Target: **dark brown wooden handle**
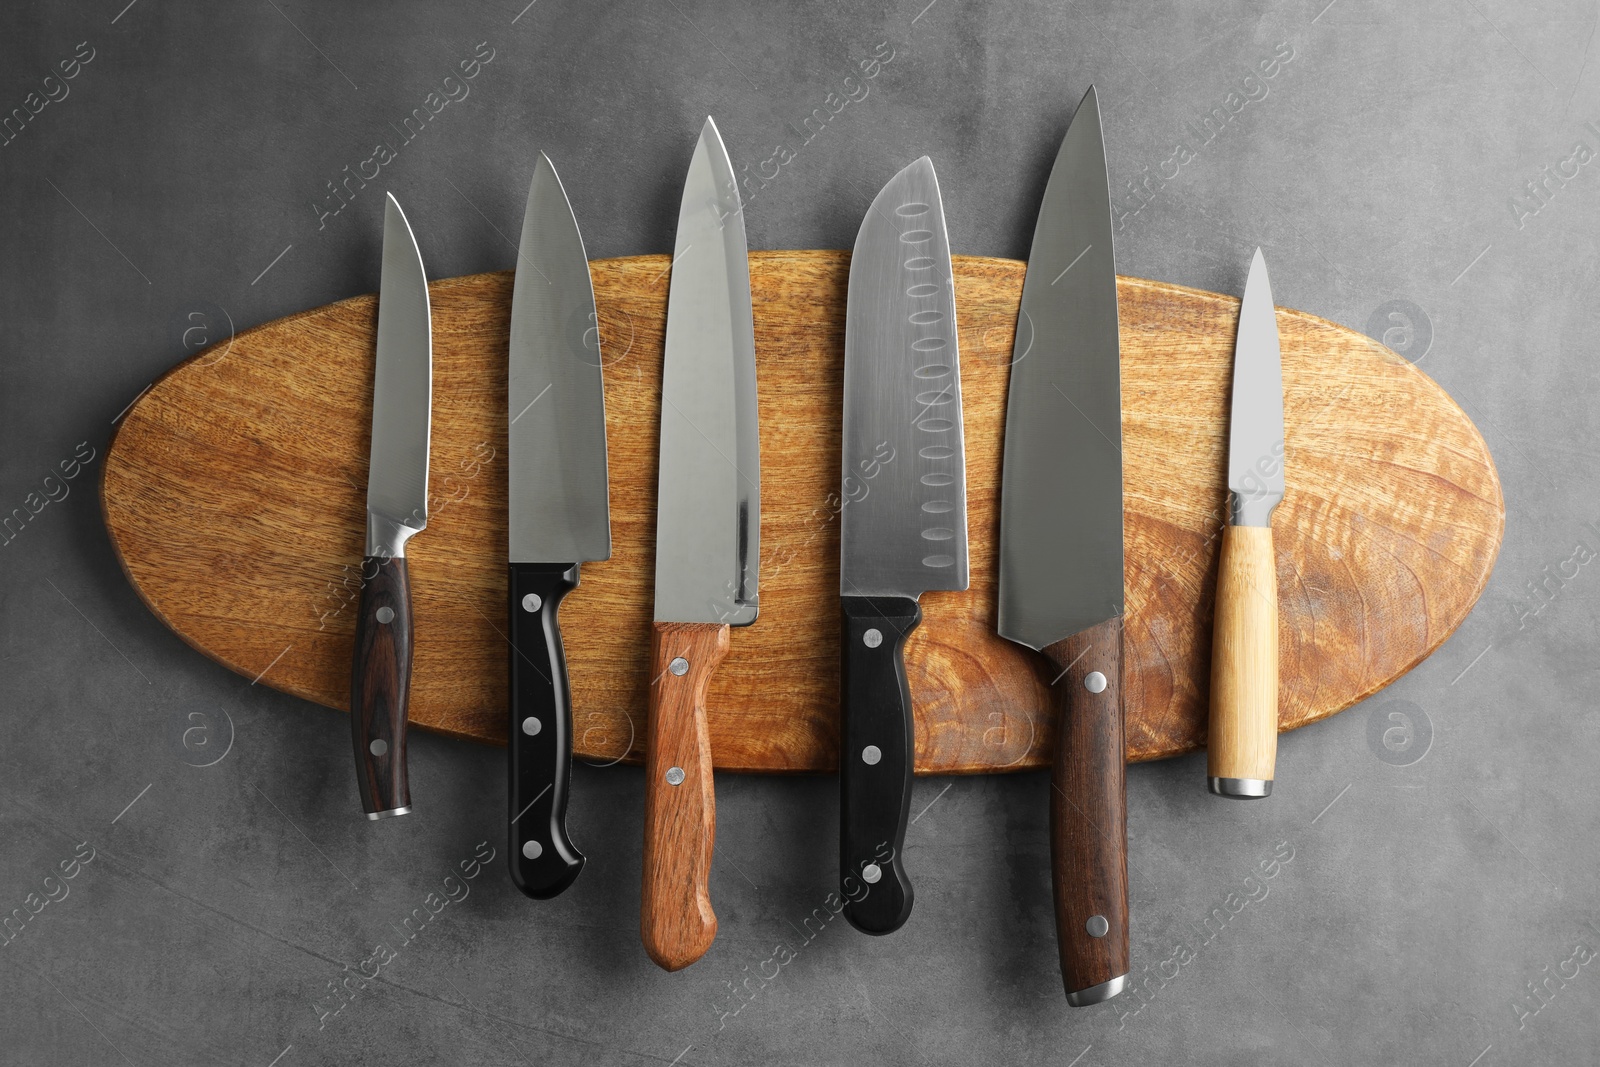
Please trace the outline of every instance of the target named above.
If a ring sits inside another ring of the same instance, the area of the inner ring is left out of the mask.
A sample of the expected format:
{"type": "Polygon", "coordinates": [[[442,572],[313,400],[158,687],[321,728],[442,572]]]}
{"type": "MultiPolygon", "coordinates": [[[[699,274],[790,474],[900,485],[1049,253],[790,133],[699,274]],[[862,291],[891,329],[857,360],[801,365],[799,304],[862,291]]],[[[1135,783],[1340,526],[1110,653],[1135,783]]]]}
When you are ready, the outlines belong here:
{"type": "Polygon", "coordinates": [[[1129,973],[1124,730],[1121,669],[1122,653],[1122,620],[1119,616],[1044,649],[1059,675],[1053,686],[1058,717],[1056,753],[1052,771],[1051,818],[1052,869],[1061,970],[1069,1004],[1080,1006],[1101,1002],[1121,991],[1121,979],[1129,973]]]}
{"type": "Polygon", "coordinates": [[[715,833],[715,797],[705,698],[711,676],[729,650],[729,627],[726,623],[656,623],[652,633],[645,795],[641,935],[648,955],[662,968],[674,972],[696,961],[707,951],[716,935],[717,922],[708,893],[715,833]]]}
{"type": "Polygon", "coordinates": [[[407,706],[412,657],[412,624],[406,562],[404,558],[368,557],[364,559],[352,670],[351,722],[359,789],[365,812],[371,820],[410,812],[406,765],[407,706]]]}

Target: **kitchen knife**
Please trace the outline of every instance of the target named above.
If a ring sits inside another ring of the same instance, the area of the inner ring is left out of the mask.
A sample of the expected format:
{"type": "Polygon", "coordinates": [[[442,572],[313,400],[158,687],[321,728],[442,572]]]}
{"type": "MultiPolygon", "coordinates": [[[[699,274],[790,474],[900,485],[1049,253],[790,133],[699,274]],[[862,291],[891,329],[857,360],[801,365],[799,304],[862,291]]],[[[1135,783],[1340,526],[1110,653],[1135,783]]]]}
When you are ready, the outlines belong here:
{"type": "Polygon", "coordinates": [[[1051,816],[1052,871],[1061,968],[1069,1005],[1082,1006],[1108,1000],[1123,990],[1129,970],[1122,688],[1123,537],[1120,377],[1117,297],[1108,182],[1099,107],[1091,86],[1064,137],[1043,197],[1023,288],[1009,386],[1002,477],[998,632],[1004,637],[1041,651],[1049,658],[1057,717],[1057,748],[1052,771],[1051,816]]]}
{"type": "Polygon", "coordinates": [[[1229,521],[1223,532],[1215,612],[1208,753],[1208,787],[1213,794],[1237,798],[1258,798],[1270,795],[1274,775],[1278,722],[1278,654],[1276,569],[1270,518],[1285,493],[1283,392],[1279,338],[1269,279],[1262,252],[1257,248],[1250,268],[1239,317],[1233,375],[1228,472],[1231,499],[1229,521]]]}
{"type": "Polygon", "coordinates": [[[845,342],[844,426],[841,493],[841,889],[846,917],[857,928],[870,934],[890,934],[907,920],[914,900],[903,857],[913,773],[914,736],[911,699],[902,653],[905,640],[922,618],[918,600],[924,591],[967,589],[968,573],[963,430],[953,281],[940,192],[932,162],[926,155],[902,170],[878,193],[859,230],[850,267],[845,342]]]}
{"type": "Polygon", "coordinates": [[[386,200],[379,303],[365,544],[352,671],[351,725],[361,799],[369,820],[411,811],[406,771],[407,708],[413,641],[410,595],[405,556],[406,541],[426,527],[431,404],[431,329],[429,296],[420,251],[400,206],[391,193],[386,200]]]}
{"type": "Polygon", "coordinates": [[[715,828],[714,794],[705,698],[711,676],[729,648],[729,628],[756,621],[759,548],[759,453],[754,339],[746,238],[734,172],[714,122],[707,118],[691,161],[682,196],[671,274],[663,367],[655,574],[655,615],[650,653],[641,934],[650,958],[670,972],[691,964],[706,952],[718,929],[708,889],[715,828]]]}
{"type": "Polygon", "coordinates": [[[514,884],[529,897],[548,900],[568,887],[581,872],[585,857],[571,844],[566,831],[572,748],[571,700],[558,617],[560,601],[579,583],[579,563],[610,558],[607,451],[601,354],[591,277],[577,222],[553,165],[541,152],[529,187],[512,301],[508,374],[509,556],[509,717],[508,724],[510,865],[514,884]]]}

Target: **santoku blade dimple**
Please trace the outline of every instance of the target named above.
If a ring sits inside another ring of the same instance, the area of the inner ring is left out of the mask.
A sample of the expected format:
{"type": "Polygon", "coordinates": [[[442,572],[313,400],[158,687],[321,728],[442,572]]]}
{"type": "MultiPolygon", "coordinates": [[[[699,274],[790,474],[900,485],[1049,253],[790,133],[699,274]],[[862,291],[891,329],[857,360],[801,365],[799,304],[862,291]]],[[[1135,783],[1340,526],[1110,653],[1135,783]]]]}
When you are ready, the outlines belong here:
{"type": "Polygon", "coordinates": [[[916,596],[929,589],[966,589],[968,582],[965,464],[957,328],[950,256],[941,197],[933,164],[925,155],[898,173],[875,198],[859,230],[850,267],[845,344],[844,430],[841,490],[841,596],[916,596]]]}
{"type": "Polygon", "coordinates": [[[427,283],[418,246],[401,208],[391,193],[386,202],[379,304],[371,445],[367,505],[369,514],[414,532],[426,526],[431,403],[431,327],[427,283]]]}
{"type": "Polygon", "coordinates": [[[747,249],[741,206],[733,169],[714,123],[708,117],[693,155],[682,198],[671,275],[663,373],[655,574],[655,618],[659,621],[748,624],[756,620],[759,547],[759,478],[754,341],[747,249]]]}
{"type": "Polygon", "coordinates": [[[1037,649],[1121,614],[1123,598],[1122,460],[1118,314],[1109,191],[1098,103],[1091,87],[1063,139],[1041,205],[1022,295],[1008,396],[1002,478],[998,630],[1002,636],[1037,649]]]}
{"type": "Polygon", "coordinates": [[[541,152],[528,193],[512,304],[508,402],[509,542],[511,562],[580,562],[607,559],[610,554],[606,433],[601,351],[591,276],[577,223],[562,185],[549,159],[541,152]]]}

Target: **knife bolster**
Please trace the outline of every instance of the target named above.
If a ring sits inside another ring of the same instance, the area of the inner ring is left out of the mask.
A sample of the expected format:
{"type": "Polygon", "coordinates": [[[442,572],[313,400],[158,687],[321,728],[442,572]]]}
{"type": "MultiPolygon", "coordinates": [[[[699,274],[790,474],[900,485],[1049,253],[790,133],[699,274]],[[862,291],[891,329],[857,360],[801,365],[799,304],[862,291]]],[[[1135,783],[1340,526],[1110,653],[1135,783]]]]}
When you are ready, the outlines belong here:
{"type": "Polygon", "coordinates": [[[425,526],[426,515],[419,517],[417,526],[408,525],[369,510],[367,514],[366,539],[364,553],[367,557],[381,559],[404,559],[406,542],[425,526]]]}

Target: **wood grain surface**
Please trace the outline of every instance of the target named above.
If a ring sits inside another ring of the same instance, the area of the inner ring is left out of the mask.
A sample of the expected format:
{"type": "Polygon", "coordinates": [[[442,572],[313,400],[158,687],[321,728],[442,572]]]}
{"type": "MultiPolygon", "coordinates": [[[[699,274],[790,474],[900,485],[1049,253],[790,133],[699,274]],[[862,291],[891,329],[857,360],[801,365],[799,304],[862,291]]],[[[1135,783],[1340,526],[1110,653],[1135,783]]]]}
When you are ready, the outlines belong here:
{"type": "MultiPolygon", "coordinates": [[[[123,417],[105,461],[101,500],[112,540],[131,581],[153,611],[193,646],[244,676],[333,708],[346,709],[362,546],[376,311],[370,294],[265,324],[197,354],[157,382],[123,417]]],[[[1423,372],[1363,335],[1305,313],[1279,310],[1285,393],[1287,498],[1273,516],[1280,595],[1281,730],[1329,716],[1393,681],[1440,645],[1470,610],[1488,578],[1503,535],[1504,505],[1492,459],[1472,422],[1423,372]]],[[[838,502],[846,251],[752,252],[762,451],[761,620],[738,634],[707,696],[713,755],[717,768],[773,772],[829,771],[837,765],[838,502]]],[[[1205,743],[1218,545],[1226,511],[1226,414],[1238,300],[1163,283],[1121,277],[1126,566],[1125,699],[1128,758],[1161,759],[1205,743]]],[[[435,384],[429,527],[408,544],[416,639],[410,711],[415,726],[503,744],[506,719],[506,359],[512,274],[499,272],[432,283],[435,384]]],[[[975,773],[1048,767],[1054,751],[1048,661],[995,635],[997,501],[1005,394],[1024,263],[956,256],[954,263],[968,458],[971,589],[923,596],[924,621],[906,644],[920,773],[975,773]]],[[[642,758],[648,685],[659,389],[669,257],[642,256],[591,263],[605,360],[614,555],[585,567],[562,611],[579,757],[602,764],[642,758]]]]}
{"type": "Polygon", "coordinates": [[[1215,596],[1207,776],[1272,782],[1275,768],[1279,679],[1278,598],[1274,541],[1270,527],[1228,526],[1223,533],[1215,596]]]}

